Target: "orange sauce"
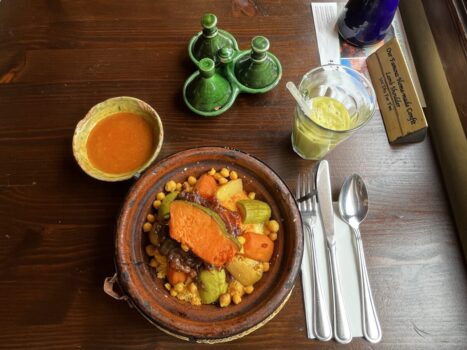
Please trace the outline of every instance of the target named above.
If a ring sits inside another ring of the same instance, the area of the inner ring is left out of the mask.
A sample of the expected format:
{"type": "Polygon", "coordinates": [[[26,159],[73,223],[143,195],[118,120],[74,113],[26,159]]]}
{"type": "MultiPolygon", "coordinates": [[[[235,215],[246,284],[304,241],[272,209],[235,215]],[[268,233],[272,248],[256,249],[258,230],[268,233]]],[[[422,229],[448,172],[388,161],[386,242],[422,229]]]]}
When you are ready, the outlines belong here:
{"type": "Polygon", "coordinates": [[[86,145],[88,157],[94,167],[106,173],[115,174],[121,174],[136,170],[146,162],[152,155],[154,148],[154,135],[153,130],[149,123],[142,117],[131,113],[118,113],[105,118],[97,123],[90,133],[86,145]]]}

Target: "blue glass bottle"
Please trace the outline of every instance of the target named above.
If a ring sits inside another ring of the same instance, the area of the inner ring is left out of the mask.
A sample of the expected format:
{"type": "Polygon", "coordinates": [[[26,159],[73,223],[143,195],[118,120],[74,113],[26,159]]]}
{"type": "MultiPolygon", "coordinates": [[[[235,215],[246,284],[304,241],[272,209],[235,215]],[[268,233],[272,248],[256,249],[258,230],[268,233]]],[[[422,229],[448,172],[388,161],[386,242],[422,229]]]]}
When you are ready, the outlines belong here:
{"type": "Polygon", "coordinates": [[[387,31],[390,27],[398,6],[399,0],[349,0],[343,12],[340,16],[338,22],[339,33],[344,40],[356,46],[365,46],[374,44],[382,40],[385,36],[387,31]]]}

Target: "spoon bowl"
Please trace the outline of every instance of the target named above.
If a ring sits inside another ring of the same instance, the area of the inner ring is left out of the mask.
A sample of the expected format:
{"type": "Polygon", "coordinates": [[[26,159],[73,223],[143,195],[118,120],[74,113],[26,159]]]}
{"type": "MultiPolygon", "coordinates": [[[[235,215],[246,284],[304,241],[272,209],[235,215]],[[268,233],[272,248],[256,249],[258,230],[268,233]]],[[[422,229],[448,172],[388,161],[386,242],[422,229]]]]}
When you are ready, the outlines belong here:
{"type": "Polygon", "coordinates": [[[363,222],[368,214],[369,209],[368,200],[368,192],[365,184],[360,176],[356,174],[353,174],[346,178],[342,186],[339,198],[339,209],[342,219],[348,223],[351,227],[356,228],[363,222]]]}

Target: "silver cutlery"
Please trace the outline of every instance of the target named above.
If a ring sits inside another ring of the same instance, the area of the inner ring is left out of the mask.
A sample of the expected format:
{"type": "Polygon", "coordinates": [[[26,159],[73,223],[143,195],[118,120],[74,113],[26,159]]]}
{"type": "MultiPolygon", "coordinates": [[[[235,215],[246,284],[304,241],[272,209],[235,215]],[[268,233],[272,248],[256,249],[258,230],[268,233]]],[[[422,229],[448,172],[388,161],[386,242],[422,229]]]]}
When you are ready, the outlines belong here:
{"type": "Polygon", "coordinates": [[[317,339],[324,341],[330,340],[332,336],[332,329],[329,316],[323,295],[318,265],[314,232],[314,226],[316,222],[316,201],[314,183],[312,174],[302,176],[299,174],[297,182],[296,196],[303,223],[305,233],[304,237],[306,246],[308,251],[312,255],[311,268],[312,274],[311,278],[312,290],[312,320],[313,332],[317,339]]]}
{"type": "Polygon", "coordinates": [[[353,174],[345,179],[340,192],[339,199],[339,209],[342,219],[349,224],[353,231],[355,237],[358,257],[360,276],[360,294],[362,309],[362,322],[363,334],[366,339],[373,343],[378,343],[382,337],[382,333],[380,324],[374,303],[368,275],[359,225],[366,218],[368,211],[368,193],[363,179],[358,174],[353,174]]]}
{"type": "Polygon", "coordinates": [[[334,214],[329,170],[329,166],[327,160],[322,160],[318,165],[316,176],[316,185],[318,201],[323,227],[326,237],[328,251],[331,269],[332,300],[333,310],[333,326],[334,336],[337,341],[344,344],[348,343],[352,340],[352,336],[349,325],[342,296],[340,284],[339,271],[336,253],[336,241],[334,227],[334,214]]]}

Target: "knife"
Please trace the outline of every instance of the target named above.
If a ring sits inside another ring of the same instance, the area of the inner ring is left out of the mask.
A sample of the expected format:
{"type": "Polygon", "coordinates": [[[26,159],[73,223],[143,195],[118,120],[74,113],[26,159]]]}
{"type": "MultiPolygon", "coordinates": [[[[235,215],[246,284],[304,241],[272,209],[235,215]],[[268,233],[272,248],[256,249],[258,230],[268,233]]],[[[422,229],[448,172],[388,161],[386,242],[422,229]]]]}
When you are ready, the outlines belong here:
{"type": "Polygon", "coordinates": [[[319,162],[316,173],[316,182],[317,196],[323,228],[326,238],[331,270],[331,277],[333,308],[333,326],[335,338],[339,343],[345,344],[350,342],[352,338],[346,313],[341,292],[338,264],[336,254],[336,241],[334,227],[334,213],[332,201],[332,196],[329,169],[329,164],[325,159],[319,162]]]}

